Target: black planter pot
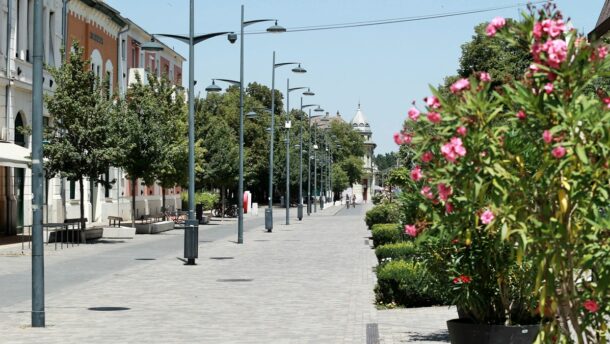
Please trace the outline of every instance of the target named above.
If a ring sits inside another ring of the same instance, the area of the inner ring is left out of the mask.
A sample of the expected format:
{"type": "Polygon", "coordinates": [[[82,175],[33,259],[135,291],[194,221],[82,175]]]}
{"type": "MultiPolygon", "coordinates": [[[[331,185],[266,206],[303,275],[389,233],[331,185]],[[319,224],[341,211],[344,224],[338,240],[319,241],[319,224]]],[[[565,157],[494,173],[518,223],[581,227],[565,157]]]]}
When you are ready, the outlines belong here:
{"type": "Polygon", "coordinates": [[[539,325],[519,325],[513,326],[497,325],[475,324],[465,319],[455,319],[447,321],[447,325],[451,343],[454,344],[532,344],[539,332],[539,325]]]}

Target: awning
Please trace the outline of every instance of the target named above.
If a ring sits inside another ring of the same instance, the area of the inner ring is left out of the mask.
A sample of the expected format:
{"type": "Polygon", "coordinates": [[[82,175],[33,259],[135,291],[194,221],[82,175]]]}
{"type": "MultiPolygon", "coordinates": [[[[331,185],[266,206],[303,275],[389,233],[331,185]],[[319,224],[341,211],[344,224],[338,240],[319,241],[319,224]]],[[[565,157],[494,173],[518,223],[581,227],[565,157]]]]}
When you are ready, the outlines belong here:
{"type": "Polygon", "coordinates": [[[19,168],[31,168],[27,165],[31,164],[31,158],[30,160],[31,153],[29,149],[9,142],[4,141],[0,141],[0,166],[3,166],[19,168]]]}

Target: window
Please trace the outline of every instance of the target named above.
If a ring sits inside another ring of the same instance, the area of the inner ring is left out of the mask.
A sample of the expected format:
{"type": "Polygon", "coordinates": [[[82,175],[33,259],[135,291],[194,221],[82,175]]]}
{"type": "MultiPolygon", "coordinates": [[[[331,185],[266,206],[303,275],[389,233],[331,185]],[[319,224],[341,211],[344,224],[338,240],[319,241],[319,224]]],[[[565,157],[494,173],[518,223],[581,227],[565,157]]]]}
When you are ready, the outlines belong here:
{"type": "Polygon", "coordinates": [[[121,44],[121,48],[122,60],[125,61],[126,61],[126,40],[124,39],[122,39],[121,44]]]}
{"type": "Polygon", "coordinates": [[[25,135],[23,134],[22,130],[24,126],[23,115],[20,111],[15,120],[14,139],[14,143],[20,146],[25,147],[26,145],[25,135]]]}
{"type": "Polygon", "coordinates": [[[110,175],[109,168],[105,174],[104,173],[105,189],[105,197],[108,198],[110,197],[110,192],[111,188],[109,183],[110,181],[110,175]]]}
{"type": "Polygon", "coordinates": [[[33,48],[33,0],[27,0],[27,25],[26,29],[27,35],[27,39],[25,59],[26,61],[30,62],[31,52],[32,54],[33,48]]]}
{"type": "Polygon", "coordinates": [[[0,13],[0,55],[4,55],[7,53],[6,49],[7,39],[6,41],[7,35],[8,16],[6,11],[2,10],[0,13]]]}
{"type": "Polygon", "coordinates": [[[71,180],[69,183],[69,198],[70,200],[74,200],[76,197],[75,192],[76,190],[75,185],[75,181],[71,180]]]}

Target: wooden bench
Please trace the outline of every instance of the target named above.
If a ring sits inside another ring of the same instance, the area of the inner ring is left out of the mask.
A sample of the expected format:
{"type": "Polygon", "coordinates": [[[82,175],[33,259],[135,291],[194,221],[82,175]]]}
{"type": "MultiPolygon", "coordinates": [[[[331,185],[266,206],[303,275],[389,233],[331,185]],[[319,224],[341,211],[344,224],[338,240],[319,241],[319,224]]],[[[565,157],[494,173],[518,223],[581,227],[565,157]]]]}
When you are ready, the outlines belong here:
{"type": "Polygon", "coordinates": [[[121,227],[121,222],[123,221],[122,217],[116,216],[108,216],[109,226],[110,227],[121,227]]]}

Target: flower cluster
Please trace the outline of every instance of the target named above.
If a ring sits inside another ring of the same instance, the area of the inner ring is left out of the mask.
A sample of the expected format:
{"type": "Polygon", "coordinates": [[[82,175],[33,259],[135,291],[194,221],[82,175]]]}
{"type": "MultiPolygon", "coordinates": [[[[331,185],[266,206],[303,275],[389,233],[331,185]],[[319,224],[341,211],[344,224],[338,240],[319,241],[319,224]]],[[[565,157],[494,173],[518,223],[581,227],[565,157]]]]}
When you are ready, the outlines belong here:
{"type": "Polygon", "coordinates": [[[454,278],[453,281],[454,284],[467,284],[472,282],[472,280],[470,276],[465,275],[461,275],[459,276],[454,278]]]}
{"type": "Polygon", "coordinates": [[[453,137],[448,143],[444,144],[441,148],[441,152],[447,161],[454,163],[458,157],[462,157],[466,155],[466,150],[463,144],[461,139],[457,137],[453,137]]]}
{"type": "Polygon", "coordinates": [[[462,78],[457,81],[450,86],[450,91],[455,94],[462,91],[462,90],[466,90],[470,88],[470,83],[468,79],[466,78],[462,78]]]}
{"type": "Polygon", "coordinates": [[[414,225],[405,225],[404,230],[404,232],[408,235],[412,237],[416,237],[418,233],[418,230],[416,226],[414,225]]]}
{"type": "Polygon", "coordinates": [[[502,28],[506,25],[506,21],[504,18],[500,17],[496,17],[489,23],[486,29],[486,32],[487,36],[491,37],[495,36],[498,30],[502,28]]]}
{"type": "Polygon", "coordinates": [[[404,132],[394,133],[394,141],[397,145],[410,144],[412,141],[412,135],[408,134],[404,132]]]}

